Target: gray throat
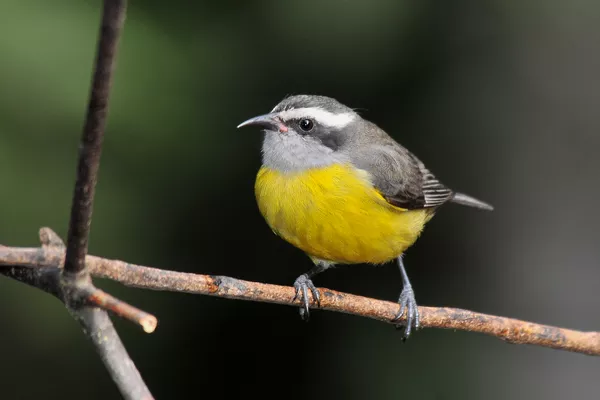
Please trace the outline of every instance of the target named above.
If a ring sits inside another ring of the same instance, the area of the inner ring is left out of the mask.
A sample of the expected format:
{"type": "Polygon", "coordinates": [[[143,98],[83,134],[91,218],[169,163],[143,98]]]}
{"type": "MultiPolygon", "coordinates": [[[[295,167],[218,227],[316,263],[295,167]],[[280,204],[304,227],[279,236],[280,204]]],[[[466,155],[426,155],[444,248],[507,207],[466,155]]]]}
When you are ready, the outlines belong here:
{"type": "Polygon", "coordinates": [[[330,149],[309,136],[303,136],[293,133],[283,133],[271,131],[265,131],[265,135],[263,143],[262,152],[263,165],[269,168],[285,172],[290,172],[303,170],[313,168],[323,167],[331,164],[348,162],[347,157],[330,149]]]}

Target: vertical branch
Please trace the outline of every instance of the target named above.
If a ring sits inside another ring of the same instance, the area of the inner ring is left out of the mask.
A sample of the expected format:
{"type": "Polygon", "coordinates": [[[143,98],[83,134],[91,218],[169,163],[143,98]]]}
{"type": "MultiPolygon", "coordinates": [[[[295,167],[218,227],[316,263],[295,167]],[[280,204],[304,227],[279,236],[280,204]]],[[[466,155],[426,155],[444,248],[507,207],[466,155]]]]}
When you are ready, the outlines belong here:
{"type": "Polygon", "coordinates": [[[124,23],[126,7],[126,0],[105,0],[94,72],[89,103],[81,142],[75,187],[72,203],[64,272],[75,275],[84,271],[93,206],[93,202],[108,108],[109,97],[115,60],[120,34],[124,23]]]}
{"type": "MultiPolygon", "coordinates": [[[[76,181],[74,190],[66,249],[65,262],[61,282],[62,299],[71,313],[81,324],[85,333],[92,341],[105,366],[125,399],[132,400],[153,398],[121,341],[106,311],[97,307],[100,293],[93,285],[85,264],[93,207],[93,203],[108,109],[109,98],[118,43],[124,22],[126,10],[126,0],[104,0],[103,12],[89,102],[80,146],[76,181]]],[[[122,309],[115,299],[104,296],[102,303],[109,301],[113,309],[122,309]]],[[[129,314],[139,310],[129,307],[125,307],[129,314]]]]}

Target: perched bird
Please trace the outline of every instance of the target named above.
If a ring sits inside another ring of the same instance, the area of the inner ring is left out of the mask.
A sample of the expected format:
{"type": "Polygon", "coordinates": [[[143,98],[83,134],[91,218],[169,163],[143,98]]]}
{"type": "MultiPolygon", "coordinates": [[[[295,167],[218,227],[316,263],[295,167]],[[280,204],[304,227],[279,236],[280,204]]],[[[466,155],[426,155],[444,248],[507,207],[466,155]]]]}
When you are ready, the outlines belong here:
{"type": "Polygon", "coordinates": [[[362,263],[381,264],[396,259],[400,269],[403,286],[399,299],[399,311],[393,322],[398,322],[406,310],[404,337],[409,337],[412,328],[419,327],[419,315],[416,300],[402,260],[402,255],[417,239],[425,225],[443,203],[451,202],[486,210],[493,210],[492,206],[469,196],[452,191],[437,180],[421,161],[375,124],[363,118],[352,109],[329,97],[313,95],[295,95],[282,100],[270,113],[249,119],[237,127],[258,126],[264,130],[262,153],[263,164],[256,177],[255,193],[259,209],[271,229],[278,235],[307,254],[316,266],[299,276],[294,283],[296,298],[301,297],[303,304],[299,312],[305,320],[309,315],[309,290],[318,305],[320,298],[311,278],[335,264],[349,264],[362,263]]]}

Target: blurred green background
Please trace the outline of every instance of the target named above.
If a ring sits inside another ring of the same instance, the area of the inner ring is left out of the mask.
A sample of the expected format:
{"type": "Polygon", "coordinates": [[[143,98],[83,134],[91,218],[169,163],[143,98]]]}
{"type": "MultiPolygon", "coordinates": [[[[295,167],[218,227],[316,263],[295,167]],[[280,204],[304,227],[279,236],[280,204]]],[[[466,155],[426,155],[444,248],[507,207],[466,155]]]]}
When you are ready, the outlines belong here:
{"type": "MultiPolygon", "coordinates": [[[[450,205],[440,211],[404,259],[420,304],[458,307],[584,330],[600,330],[598,218],[600,121],[600,3],[592,1],[409,0],[369,1],[145,1],[131,3],[120,49],[97,193],[90,245],[91,254],[180,271],[226,275],[262,282],[290,284],[311,265],[302,253],[273,235],[257,211],[253,192],[254,176],[260,164],[261,133],[253,129],[238,131],[234,126],[248,118],[268,111],[287,94],[312,93],[332,96],[372,119],[420,157],[446,184],[496,205],[496,212],[485,213],[450,205]]],[[[477,334],[436,330],[421,330],[405,343],[391,326],[362,318],[316,311],[307,325],[289,307],[126,288],[98,280],[100,286],[159,317],[159,329],[150,336],[128,322],[115,320],[126,346],[157,399],[258,396],[266,398],[423,399],[596,398],[600,389],[600,359],[535,347],[515,346],[477,334]]],[[[65,238],[79,141],[87,100],[102,1],[0,0],[0,244],[36,247],[38,227],[50,226],[65,238]]],[[[0,277],[0,399],[106,399],[120,396],[90,345],[58,300],[13,281],[0,277]]],[[[402,285],[395,265],[340,267],[320,275],[314,282],[319,286],[395,301],[402,285]]]]}

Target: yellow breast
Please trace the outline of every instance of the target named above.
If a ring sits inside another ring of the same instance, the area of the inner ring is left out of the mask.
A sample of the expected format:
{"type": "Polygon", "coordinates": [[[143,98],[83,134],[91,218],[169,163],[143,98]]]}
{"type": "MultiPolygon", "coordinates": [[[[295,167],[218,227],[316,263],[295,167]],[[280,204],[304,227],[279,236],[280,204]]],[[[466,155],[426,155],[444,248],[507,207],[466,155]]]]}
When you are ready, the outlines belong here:
{"type": "Polygon", "coordinates": [[[282,172],[262,167],[258,173],[255,188],[259,209],[268,224],[274,232],[313,258],[338,263],[383,263],[401,255],[417,239],[425,224],[432,216],[431,211],[421,210],[409,211],[392,206],[372,187],[366,172],[355,169],[348,165],[336,164],[321,168],[315,168],[300,172],[282,172]]]}

